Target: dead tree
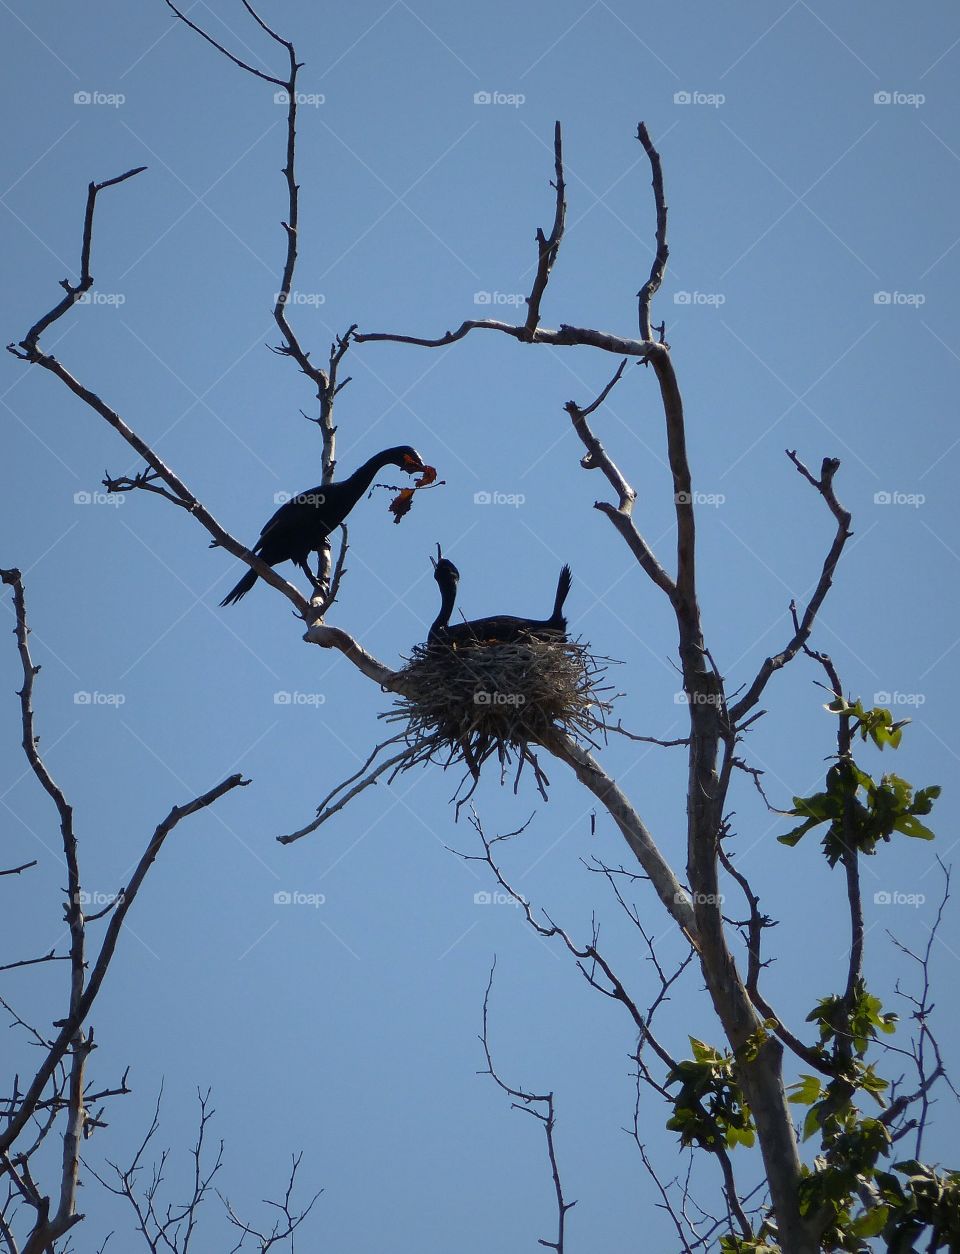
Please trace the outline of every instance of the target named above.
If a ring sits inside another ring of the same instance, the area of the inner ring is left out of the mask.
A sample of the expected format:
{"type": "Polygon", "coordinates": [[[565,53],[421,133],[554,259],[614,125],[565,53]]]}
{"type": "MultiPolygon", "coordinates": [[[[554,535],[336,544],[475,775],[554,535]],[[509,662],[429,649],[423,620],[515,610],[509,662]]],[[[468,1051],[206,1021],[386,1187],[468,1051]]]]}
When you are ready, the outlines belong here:
{"type": "MultiPolygon", "coordinates": [[[[865,1054],[893,1024],[864,985],[859,863],[894,833],[929,836],[918,817],[929,812],[937,790],[913,790],[896,776],[875,781],[853,760],[854,737],[895,747],[902,729],[885,710],[870,710],[848,699],[828,658],[811,651],[812,633],[851,533],[851,517],[836,493],[839,462],[828,455],[814,473],[794,450],[787,456],[827,509],[835,527],[811,595],[792,609],[793,625],[780,650],[759,661],[753,679],[740,694],[730,694],[703,632],[699,601],[695,491],[688,457],[684,407],[664,324],[654,325],[652,307],[668,262],[667,211],[661,158],[642,122],[635,133],[651,169],[655,218],[653,263],[639,285],[637,328],[616,333],[577,325],[543,326],[541,308],[563,242],[566,192],[560,123],[554,133],[554,221],[549,234],[536,230],[537,266],[523,322],[470,318],[440,336],[350,328],[332,345],[324,369],[315,366],[288,319],[300,224],[296,159],[298,70],[295,46],[270,28],[246,0],[243,7],[285,59],[286,71],[274,77],[249,65],[166,0],[177,17],[240,69],[287,94],[285,258],[274,316],[282,339],[276,351],[293,362],[315,390],[326,482],[332,474],[338,370],[348,350],[389,342],[429,349],[445,348],[485,330],[507,336],[529,351],[543,345],[611,354],[621,361],[596,399],[569,402],[565,408],[584,451],[580,466],[601,472],[607,492],[595,503],[660,595],[675,623],[678,661],[689,715],[686,867],[672,867],[635,804],[593,754],[561,727],[539,734],[538,747],[568,767],[614,821],[658,904],[689,942],[726,1039],[720,1048],[699,1041],[692,1060],[659,1055],[650,1032],[650,1018],[605,961],[595,941],[580,946],[552,924],[529,920],[562,939],[596,988],[625,1006],[668,1074],[653,1081],[673,1111],[670,1122],[684,1145],[704,1150],[720,1164],[727,1207],[706,1238],[677,1233],[688,1250],[715,1236],[726,1251],[780,1250],[800,1254],[838,1247],[857,1250],[882,1230],[899,1240],[932,1228],[931,1245],[960,1242],[960,1178],[910,1160],[898,1176],[880,1166],[907,1121],[922,1128],[923,1116],[908,1116],[944,1072],[926,1021],[929,1008],[924,991],[917,1089],[893,1098],[877,1118],[862,1118],[855,1097],[885,1092],[865,1054]],[[826,855],[845,870],[851,941],[842,992],[824,999],[810,1016],[819,1039],[804,1040],[805,1028],[792,1028],[761,983],[763,930],[771,920],[731,855],[728,800],[735,771],[759,775],[742,758],[743,737],[763,714],[761,704],[782,669],[805,655],[823,667],[838,729],[837,754],[823,794],[794,800],[800,826],[787,836],[793,844],[809,828],[829,822],[826,855]],[[598,435],[594,419],[630,361],[650,370],[660,396],[676,526],[676,550],[669,561],[659,556],[645,537],[632,483],[598,435]],[[732,1149],[757,1141],[765,1174],[763,1205],[749,1213],[734,1174],[732,1149]],[[820,1137],[820,1154],[805,1164],[785,1082],[784,1054],[814,1072],[792,1096],[808,1108],[803,1131],[820,1137]],[[738,885],[748,907],[746,920],[723,915],[722,875],[738,885]],[[739,935],[747,939],[746,969],[734,953],[739,935]]],[[[217,543],[240,558],[293,604],[308,642],[338,649],[363,675],[386,691],[407,695],[407,677],[376,660],[346,631],[323,622],[332,600],[315,587],[306,598],[225,531],[177,473],[138,434],[131,424],[42,346],[43,334],[90,289],[93,220],[98,194],[141,172],[136,169],[90,186],[83,229],[79,283],[62,282],[66,294],[9,349],[26,363],[45,369],[110,425],[147,465],[134,479],[108,481],[116,491],[150,490],[189,512],[217,543]]],[[[403,757],[377,762],[378,747],[344,796],[318,816],[326,818],[403,757]]],[[[78,1011],[70,1018],[64,1050],[79,1028],[78,1011]]],[[[552,1094],[546,1114],[552,1160],[552,1094]]],[[[508,1088],[522,1102],[537,1100],[532,1093],[508,1088]]],[[[569,1206],[559,1191],[561,1230],[569,1206]]],[[[674,977],[660,973],[663,995],[674,977]]]]}

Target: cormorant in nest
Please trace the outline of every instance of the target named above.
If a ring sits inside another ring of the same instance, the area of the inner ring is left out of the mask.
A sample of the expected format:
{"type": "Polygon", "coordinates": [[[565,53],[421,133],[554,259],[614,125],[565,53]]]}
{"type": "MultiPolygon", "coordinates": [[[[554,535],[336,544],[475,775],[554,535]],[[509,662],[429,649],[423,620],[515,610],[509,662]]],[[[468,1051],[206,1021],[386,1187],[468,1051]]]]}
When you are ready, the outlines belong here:
{"type": "Polygon", "coordinates": [[[567,623],[561,609],[571,588],[572,576],[569,565],[564,565],[560,572],[552,614],[548,619],[538,620],[508,615],[496,615],[451,625],[449,621],[456,600],[459,571],[449,559],[443,558],[438,544],[438,560],[431,559],[434,566],[434,576],[441,591],[441,609],[428,634],[428,644],[461,647],[484,643],[502,644],[515,642],[528,635],[547,642],[565,642],[567,623]]]}

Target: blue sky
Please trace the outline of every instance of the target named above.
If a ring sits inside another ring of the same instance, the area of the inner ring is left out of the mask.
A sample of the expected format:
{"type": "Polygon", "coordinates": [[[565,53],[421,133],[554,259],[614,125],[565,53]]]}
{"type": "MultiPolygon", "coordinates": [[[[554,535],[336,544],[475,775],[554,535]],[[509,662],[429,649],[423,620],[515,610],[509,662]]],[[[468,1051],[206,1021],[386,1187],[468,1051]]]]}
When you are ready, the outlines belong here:
{"type": "MultiPolygon", "coordinates": [[[[488,311],[512,318],[533,277],[535,227],[552,223],[552,123],[564,123],[569,224],[542,318],[635,334],[637,289],[649,269],[654,218],[648,168],[634,132],[643,118],[663,156],[670,213],[670,268],[653,314],[665,320],[685,398],[698,509],[702,606],[707,639],[732,691],[789,638],[788,601],[809,595],[833,531],[828,511],[783,455],[842,458],[837,488],[856,530],[815,634],[854,695],[886,694],[915,721],[894,761],[863,751],[864,767],[944,786],[933,847],[900,839],[864,869],[871,986],[892,1006],[894,981],[910,974],[884,933],[922,944],[956,840],[957,521],[958,241],[960,15],[950,7],[796,3],[639,10],[624,3],[320,6],[294,1],[263,6],[303,59],[299,162],[302,226],[296,328],[318,358],[347,326],[434,336],[488,311]],[[926,896],[922,907],[874,904],[874,892],[926,896]]],[[[95,1014],[97,1078],[113,1080],[129,1061],[136,1095],[114,1105],[110,1133],[89,1143],[91,1162],[135,1146],[165,1076],[165,1139],[186,1153],[196,1088],[213,1084],[230,1197],[256,1199],[282,1186],[288,1152],[303,1147],[305,1184],[324,1188],[308,1241],[344,1250],[518,1247],[552,1231],[551,1192],[539,1134],[484,1078],[477,1035],[488,966],[499,956],[491,1013],[497,1060],[507,1079],[555,1091],[573,1248],[633,1249],[639,1226],[657,1249],[671,1237],[624,1127],[632,1115],[629,1022],[585,985],[566,955],[531,936],[513,907],[474,903],[491,881],[446,849],[477,850],[447,803],[456,781],[433,768],[368,791],[338,819],[290,849],[276,845],[381,738],[387,699],[339,656],[304,646],[286,603],[261,586],[230,611],[217,603],[241,572],[183,513],[142,494],[115,506],[91,500],[104,476],[138,469],[114,433],[48,377],[5,354],[0,381],[5,431],[1,560],[26,572],[43,744],[76,809],[88,891],[114,892],[162,814],[239,768],[254,782],[177,831],[151,874],[95,1014]],[[277,891],[324,897],[322,905],[275,905],[277,891]]],[[[320,446],[303,377],[268,349],[283,246],[282,105],[174,21],[163,4],[42,7],[0,4],[4,43],[4,332],[15,341],[76,273],[85,185],[145,163],[148,172],[100,197],[94,248],[95,300],[56,325],[46,345],[149,439],[233,534],[252,541],[280,493],[319,481],[320,446]]],[[[682,735],[670,610],[593,505],[607,485],[585,472],[563,403],[593,399],[618,362],[594,350],[529,347],[484,331],[442,351],[375,343],[350,349],[336,418],[342,471],[391,443],[414,443],[446,480],[394,528],[380,492],[352,516],[349,573],[334,619],[391,665],[422,637],[438,606],[428,558],[438,540],[460,568],[463,611],[547,614],[561,562],[572,564],[571,629],[614,659],[623,722],[646,735],[682,735]]],[[[534,820],[504,858],[516,887],[584,942],[596,911],[613,959],[643,1001],[655,989],[649,963],[585,859],[627,860],[620,837],[563,768],[554,764],[549,804],[484,778],[476,803],[491,834],[534,820]]],[[[810,840],[789,852],[745,776],[731,798],[739,857],[775,918],[766,994],[794,1024],[843,978],[843,889],[810,840]]],[[[56,826],[19,756],[13,642],[0,653],[5,862],[40,859],[30,881],[2,889],[11,957],[62,944],[56,826]]],[[[834,742],[813,666],[801,660],[772,683],[747,749],[776,805],[817,786],[834,742]]],[[[662,560],[671,563],[673,512],[654,377],[632,365],[594,425],[638,493],[636,518],[662,560]]],[[[684,862],[683,754],[614,742],[602,754],[679,870],[684,862]]],[[[234,0],[199,1],[189,13],[256,65],[284,68],[234,0]]],[[[660,1021],[665,1043],[680,1053],[688,1034],[720,1042],[719,1028],[692,972],[660,1021]]],[[[3,991],[27,1018],[60,1017],[64,973],[7,974],[3,991]]],[[[933,955],[941,1040],[952,1040],[960,931],[951,911],[933,955]]],[[[82,1245],[129,1222],[90,1181],[82,1245]]],[[[646,1101],[644,1135],[668,1175],[678,1161],[662,1108],[646,1101]]],[[[642,884],[636,897],[667,964],[683,950],[642,884]]],[[[949,1110],[942,1102],[927,1152],[950,1159],[949,1110]]]]}

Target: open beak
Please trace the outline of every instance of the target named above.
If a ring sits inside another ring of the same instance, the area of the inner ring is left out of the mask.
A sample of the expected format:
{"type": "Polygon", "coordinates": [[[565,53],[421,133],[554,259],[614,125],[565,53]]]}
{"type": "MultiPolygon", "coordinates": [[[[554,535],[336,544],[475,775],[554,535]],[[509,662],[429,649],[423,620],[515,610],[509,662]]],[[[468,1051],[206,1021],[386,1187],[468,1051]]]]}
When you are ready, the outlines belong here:
{"type": "Polygon", "coordinates": [[[439,562],[442,558],[442,554],[440,545],[438,541],[437,546],[437,557],[435,560],[431,555],[430,559],[435,572],[439,562]]]}
{"type": "Polygon", "coordinates": [[[412,456],[409,454],[404,454],[401,468],[408,474],[414,474],[422,472],[425,468],[424,463],[416,456],[412,456]]]}

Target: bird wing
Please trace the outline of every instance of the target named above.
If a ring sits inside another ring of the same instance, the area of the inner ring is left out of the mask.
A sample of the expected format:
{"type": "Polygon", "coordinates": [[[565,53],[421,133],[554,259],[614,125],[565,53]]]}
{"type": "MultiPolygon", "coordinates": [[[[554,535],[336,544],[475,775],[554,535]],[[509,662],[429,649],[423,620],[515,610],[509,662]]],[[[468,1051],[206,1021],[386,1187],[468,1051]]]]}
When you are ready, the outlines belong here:
{"type": "Polygon", "coordinates": [[[297,494],[280,506],[274,514],[264,525],[260,533],[260,541],[262,542],[266,539],[279,527],[286,525],[297,515],[313,507],[305,505],[303,498],[315,498],[325,491],[322,485],[297,494]]]}

